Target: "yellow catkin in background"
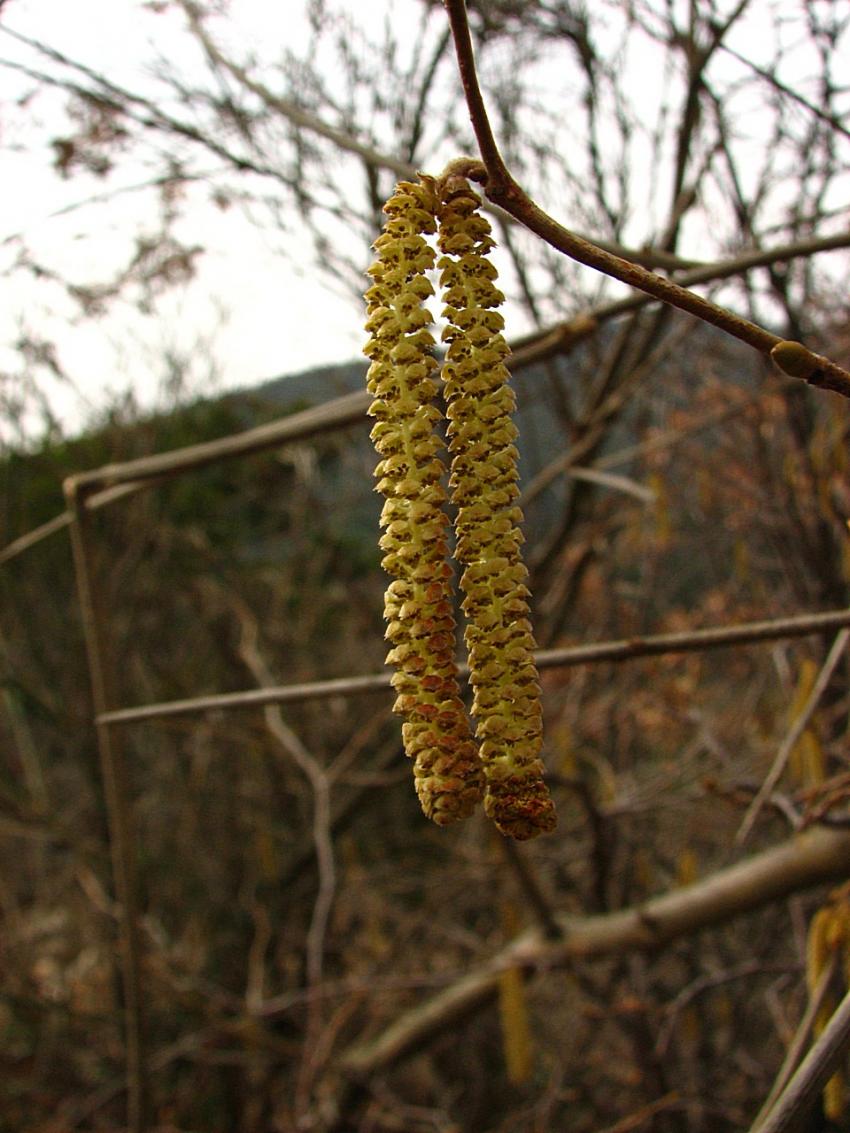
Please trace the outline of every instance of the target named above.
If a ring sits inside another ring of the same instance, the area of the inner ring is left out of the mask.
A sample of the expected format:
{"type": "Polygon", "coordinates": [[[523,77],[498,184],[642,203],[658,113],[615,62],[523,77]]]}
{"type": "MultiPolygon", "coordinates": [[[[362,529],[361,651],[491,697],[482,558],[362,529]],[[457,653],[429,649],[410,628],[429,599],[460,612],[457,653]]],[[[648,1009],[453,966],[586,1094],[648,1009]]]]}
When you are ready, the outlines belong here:
{"type": "MultiPolygon", "coordinates": [[[[505,969],[499,976],[498,989],[499,1015],[503,1050],[508,1082],[519,1086],[529,1080],[533,1066],[533,1049],[524,976],[520,967],[505,969]]],[[[502,923],[506,936],[511,939],[519,931],[519,920],[515,907],[506,901],[502,908],[502,923]]]]}
{"type": "Polygon", "coordinates": [[[694,883],[698,877],[698,863],[696,853],[690,848],[685,848],[680,852],[677,863],[677,884],[682,887],[688,886],[694,883]]]}
{"type": "MultiPolygon", "coordinates": [[[[813,995],[825,971],[836,961],[841,961],[836,967],[835,983],[842,974],[846,985],[850,972],[850,904],[848,900],[848,886],[844,886],[830,895],[829,901],[813,915],[807,938],[806,977],[809,996],[813,995]]],[[[823,1090],[823,1108],[828,1120],[838,1122],[843,1118],[847,1108],[847,1083],[845,1071],[839,1070],[830,1079],[823,1090]]],[[[821,1035],[837,1005],[837,996],[834,989],[829,989],[815,1018],[814,1036],[821,1035]]]]}
{"type": "MultiPolygon", "coordinates": [[[[825,777],[825,760],[820,742],[816,734],[811,728],[806,728],[789,757],[789,773],[795,783],[803,787],[812,787],[822,783],[825,777]]],[[[818,673],[818,667],[811,658],[804,658],[801,665],[797,684],[789,711],[789,725],[793,724],[799,716],[809,698],[818,673]]]]}

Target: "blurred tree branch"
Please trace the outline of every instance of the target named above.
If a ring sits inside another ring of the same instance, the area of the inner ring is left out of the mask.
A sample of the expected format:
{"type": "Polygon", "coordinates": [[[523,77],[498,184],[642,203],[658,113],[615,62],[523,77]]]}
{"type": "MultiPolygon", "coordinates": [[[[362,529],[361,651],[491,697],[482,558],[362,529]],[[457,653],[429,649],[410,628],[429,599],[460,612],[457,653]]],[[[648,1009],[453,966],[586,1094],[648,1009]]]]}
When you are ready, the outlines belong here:
{"type": "MultiPolygon", "coordinates": [[[[514,179],[504,163],[493,135],[475,67],[473,47],[466,15],[466,0],[444,0],[451,21],[464,89],[482,157],[483,165],[471,160],[462,171],[471,179],[482,183],[488,199],[502,207],[534,233],[553,247],[576,260],[674,307],[690,313],[768,355],[783,342],[780,336],[767,331],[673,282],[610,253],[569,231],[538,207],[514,179]]],[[[808,372],[793,373],[816,387],[830,390],[850,399],[850,373],[833,362],[796,344],[808,364],[808,372]]]]}
{"type": "Polygon", "coordinates": [[[546,939],[539,929],[530,929],[482,965],[433,998],[401,1015],[375,1038],[344,1051],[337,1064],[346,1075],[363,1080],[412,1053],[489,1002],[496,992],[500,971],[519,966],[530,973],[636,950],[657,950],[672,942],[815,885],[843,878],[850,867],[850,833],[815,829],[716,873],[703,881],[656,897],[639,906],[587,918],[558,916],[563,938],[558,944],[546,939]]]}

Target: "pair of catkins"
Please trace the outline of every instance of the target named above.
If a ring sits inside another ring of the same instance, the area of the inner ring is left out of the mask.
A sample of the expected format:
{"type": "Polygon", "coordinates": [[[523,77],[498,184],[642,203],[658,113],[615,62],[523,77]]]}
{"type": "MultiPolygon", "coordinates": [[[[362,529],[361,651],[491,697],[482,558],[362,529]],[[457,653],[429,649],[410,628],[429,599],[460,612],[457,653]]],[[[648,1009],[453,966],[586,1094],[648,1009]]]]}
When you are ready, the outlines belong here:
{"type": "Polygon", "coordinates": [[[399,183],[383,209],[388,219],[374,246],[378,258],[369,270],[372,282],[366,293],[371,416],[376,419],[371,436],[380,458],[376,469],[377,489],[386,497],[381,517],[383,566],[392,577],[385,600],[389,655],[405,750],[413,761],[417,793],[425,815],[441,826],[469,816],[480,801],[500,832],[522,841],[555,828],[555,810],[543,777],[540,691],[528,605],[527,571],[521,559],[513,394],[504,360],[510,351],[501,332],[505,321],[495,309],[504,301],[489,254],[494,244],[479,198],[462,175],[448,171],[442,178],[399,183]],[[461,698],[456,665],[452,567],[449,562],[447,498],[440,426],[444,412],[447,420],[451,500],[455,513],[454,557],[459,566],[476,738],[461,698]],[[427,300],[435,293],[428,275],[436,263],[442,289],[447,349],[441,368],[435,358],[427,300]],[[440,259],[428,240],[435,235],[440,259]]]}

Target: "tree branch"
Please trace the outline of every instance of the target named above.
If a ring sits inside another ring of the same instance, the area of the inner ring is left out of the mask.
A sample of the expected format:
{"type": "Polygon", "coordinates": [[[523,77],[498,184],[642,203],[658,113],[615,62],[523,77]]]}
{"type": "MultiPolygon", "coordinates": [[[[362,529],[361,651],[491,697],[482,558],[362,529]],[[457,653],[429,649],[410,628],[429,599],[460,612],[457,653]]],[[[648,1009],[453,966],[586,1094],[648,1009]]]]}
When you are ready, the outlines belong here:
{"type": "Polygon", "coordinates": [[[539,929],[530,929],[457,982],[420,1005],[404,1013],[374,1039],[350,1047],[340,1058],[338,1068],[349,1078],[361,1080],[390,1067],[488,1003],[497,991],[499,973],[516,966],[528,972],[562,966],[599,957],[658,948],[710,926],[715,926],[808,887],[846,877],[850,862],[850,834],[817,828],[719,872],[701,882],[676,890],[637,906],[606,915],[579,918],[559,917],[564,940],[556,943],[546,939],[539,929]]]}
{"type": "Polygon", "coordinates": [[[850,630],[844,628],[837,635],[808,698],[790,727],[778,751],[769,771],[746,813],[735,838],[736,844],[740,845],[744,843],[766,801],[772,794],[785,768],[792,751],[800,739],[830,682],[834,671],[850,639],[850,630]]]}
{"type": "MultiPolygon", "coordinates": [[[[788,618],[641,637],[537,651],[534,662],[540,670],[608,661],[617,662],[647,656],[688,652],[820,633],[850,624],[850,608],[788,618]]],[[[261,707],[271,703],[286,703],[328,698],[341,695],[361,695],[382,691],[390,687],[391,674],[381,673],[312,682],[304,684],[220,694],[108,711],[97,717],[98,724],[119,725],[222,709],[261,707]]],[[[461,677],[468,673],[466,666],[458,666],[461,677]]]]}
{"type": "Polygon", "coordinates": [[[850,374],[831,360],[815,354],[800,344],[784,343],[780,337],[688,290],[677,283],[604,250],[565,228],[540,208],[514,179],[504,164],[494,138],[476,74],[474,56],[464,0],[444,0],[451,23],[462,81],[483,164],[478,171],[468,167],[466,175],[482,184],[488,198],[557,250],[581,263],[650,295],[654,298],[693,315],[773,358],[783,371],[816,387],[830,390],[850,399],[850,374]],[[776,348],[794,346],[794,356],[789,358],[787,352],[775,354],[776,348]]]}
{"type": "Polygon", "coordinates": [[[848,992],[825,1028],[767,1117],[753,1126],[751,1133],[803,1133],[811,1128],[811,1111],[819,1094],[846,1055],[847,1045],[850,1038],[850,992],[848,992]]]}

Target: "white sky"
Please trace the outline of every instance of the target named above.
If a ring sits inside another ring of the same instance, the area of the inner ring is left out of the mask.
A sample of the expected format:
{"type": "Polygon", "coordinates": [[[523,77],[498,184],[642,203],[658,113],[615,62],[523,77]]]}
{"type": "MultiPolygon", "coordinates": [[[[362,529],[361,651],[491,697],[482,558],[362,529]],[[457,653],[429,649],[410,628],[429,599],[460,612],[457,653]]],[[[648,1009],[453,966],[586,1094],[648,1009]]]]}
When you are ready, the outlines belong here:
{"type": "MultiPolygon", "coordinates": [[[[177,287],[158,304],[154,317],[143,318],[128,304],[117,304],[106,319],[79,320],[74,303],[62,300],[57,288],[0,275],[0,372],[13,369],[18,361],[11,347],[23,327],[57,337],[62,366],[78,382],[85,400],[56,382],[50,388],[51,404],[69,431],[77,427],[87,414],[129,387],[144,407],[159,402],[163,347],[189,351],[198,338],[209,345],[218,373],[215,389],[251,386],[264,379],[358,356],[364,335],[357,303],[330,290],[310,272],[307,240],[300,255],[308,276],[298,271],[299,250],[290,238],[287,257],[267,245],[261,230],[251,224],[237,206],[224,212],[199,198],[176,231],[184,242],[202,244],[207,251],[198,260],[198,275],[187,288],[177,287]]],[[[97,179],[78,175],[65,182],[51,171],[52,152],[44,145],[41,152],[9,154],[8,147],[26,141],[19,136],[23,115],[14,103],[33,83],[0,68],[0,142],[4,148],[3,207],[0,222],[0,269],[6,269],[19,249],[9,238],[22,232],[36,256],[80,283],[106,278],[130,248],[144,214],[143,194],[129,192],[107,205],[89,205],[62,216],[53,214],[105,189],[97,179]],[[93,241],[90,229],[95,221],[100,226],[93,241]]],[[[24,34],[41,39],[99,70],[104,66],[130,88],[144,91],[147,80],[141,64],[156,57],[158,47],[151,37],[167,28],[169,18],[142,12],[139,0],[8,0],[2,22],[24,34]]],[[[272,39],[297,48],[302,2],[270,4],[262,0],[238,0],[240,43],[272,39]]],[[[0,34],[0,57],[33,58],[0,34]]],[[[200,353],[194,379],[201,382],[209,366],[200,353]]],[[[188,37],[176,36],[167,45],[168,58],[175,59],[175,45],[188,37]]],[[[185,64],[187,77],[196,61],[187,56],[185,64]]],[[[50,120],[48,98],[42,112],[50,120]]]]}

